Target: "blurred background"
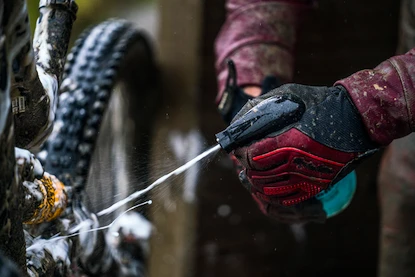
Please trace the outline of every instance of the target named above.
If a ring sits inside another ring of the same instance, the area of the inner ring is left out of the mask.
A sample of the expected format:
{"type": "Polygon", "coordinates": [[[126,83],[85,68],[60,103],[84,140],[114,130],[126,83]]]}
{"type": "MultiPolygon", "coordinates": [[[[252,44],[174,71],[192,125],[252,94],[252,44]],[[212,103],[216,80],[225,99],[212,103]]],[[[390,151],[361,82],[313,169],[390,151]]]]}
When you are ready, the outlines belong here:
{"type": "MultiPolygon", "coordinates": [[[[167,182],[148,196],[154,203],[145,212],[156,228],[151,243],[151,254],[148,266],[150,277],[264,276],[367,276],[376,276],[377,271],[379,223],[376,178],[380,154],[367,161],[358,171],[358,188],[356,196],[348,209],[325,224],[291,225],[280,224],[267,218],[260,213],[248,193],[241,186],[226,155],[220,153],[208,162],[199,164],[180,177],[167,182]]],[[[225,127],[217,112],[214,102],[216,87],[213,46],[215,37],[225,17],[224,0],[116,0],[78,0],[79,10],[72,39],[76,38],[83,29],[111,17],[121,17],[131,21],[148,34],[153,44],[160,75],[156,85],[161,94],[154,94],[155,105],[140,120],[151,127],[151,133],[146,135],[151,144],[146,160],[148,167],[145,172],[138,170],[132,179],[147,184],[195,156],[215,143],[214,135],[225,127]]],[[[399,0],[348,0],[342,1],[320,0],[318,6],[311,12],[301,33],[297,50],[295,82],[313,85],[328,85],[361,69],[372,68],[395,53],[398,39],[399,0]]],[[[37,1],[29,1],[32,23],[37,14],[37,1]]],[[[135,110],[141,109],[140,93],[149,93],[136,88],[135,110]]]]}

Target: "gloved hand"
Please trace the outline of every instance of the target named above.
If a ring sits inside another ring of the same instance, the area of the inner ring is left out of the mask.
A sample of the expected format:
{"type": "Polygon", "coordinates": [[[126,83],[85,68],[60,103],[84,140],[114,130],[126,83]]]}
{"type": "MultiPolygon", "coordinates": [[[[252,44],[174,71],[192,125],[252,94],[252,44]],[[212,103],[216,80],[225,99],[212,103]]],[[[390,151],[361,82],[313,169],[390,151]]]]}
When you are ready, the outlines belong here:
{"type": "Polygon", "coordinates": [[[371,141],[362,122],[361,117],[350,98],[345,88],[341,86],[329,87],[316,87],[293,84],[288,84],[280,87],[248,102],[236,116],[233,122],[244,116],[251,109],[270,97],[280,96],[298,100],[304,103],[305,111],[301,118],[293,123],[287,125],[261,139],[234,151],[235,156],[244,168],[240,175],[241,181],[250,191],[264,213],[286,222],[309,221],[323,221],[327,216],[323,209],[323,205],[316,196],[329,188],[335,183],[354,169],[359,161],[375,152],[379,146],[371,141]]]}

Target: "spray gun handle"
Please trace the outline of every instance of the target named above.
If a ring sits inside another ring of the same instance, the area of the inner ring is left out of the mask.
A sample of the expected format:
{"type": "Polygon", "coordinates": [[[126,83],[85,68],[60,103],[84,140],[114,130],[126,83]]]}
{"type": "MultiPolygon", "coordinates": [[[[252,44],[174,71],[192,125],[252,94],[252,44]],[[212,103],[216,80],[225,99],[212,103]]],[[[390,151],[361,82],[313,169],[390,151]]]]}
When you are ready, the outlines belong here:
{"type": "Polygon", "coordinates": [[[294,123],[300,120],[305,111],[305,105],[302,100],[291,95],[284,95],[282,96],[274,96],[266,99],[255,106],[245,114],[234,122],[223,131],[217,134],[216,135],[217,141],[223,149],[229,153],[236,148],[247,145],[266,136],[294,123]]]}

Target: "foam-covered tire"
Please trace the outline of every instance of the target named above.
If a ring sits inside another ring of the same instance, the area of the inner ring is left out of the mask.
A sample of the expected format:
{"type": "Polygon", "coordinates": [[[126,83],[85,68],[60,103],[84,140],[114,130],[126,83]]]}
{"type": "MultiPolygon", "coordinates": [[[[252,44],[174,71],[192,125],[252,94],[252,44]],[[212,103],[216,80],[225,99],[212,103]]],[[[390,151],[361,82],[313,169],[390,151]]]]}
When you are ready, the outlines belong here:
{"type": "MultiPolygon", "coordinates": [[[[131,163],[125,160],[136,160],[147,155],[139,152],[148,150],[147,142],[143,137],[148,138],[151,128],[151,118],[156,99],[152,88],[155,84],[156,73],[152,51],[146,36],[127,21],[114,19],[102,23],[84,32],[77,41],[67,57],[53,132],[38,155],[46,171],[57,176],[66,185],[73,187],[75,193],[87,191],[90,201],[91,210],[95,212],[113,203],[116,195],[130,193],[134,188],[128,185],[135,182],[123,180],[126,176],[136,179],[125,167],[131,167],[131,163]],[[124,186],[129,191],[121,191],[120,186],[124,186]],[[137,146],[138,150],[134,152],[133,146],[137,146]],[[125,157],[121,162],[119,156],[125,157]],[[120,165],[124,162],[129,165],[120,165]],[[121,174],[125,177],[117,176],[121,174]]],[[[145,161],[140,164],[145,166],[145,161]]]]}

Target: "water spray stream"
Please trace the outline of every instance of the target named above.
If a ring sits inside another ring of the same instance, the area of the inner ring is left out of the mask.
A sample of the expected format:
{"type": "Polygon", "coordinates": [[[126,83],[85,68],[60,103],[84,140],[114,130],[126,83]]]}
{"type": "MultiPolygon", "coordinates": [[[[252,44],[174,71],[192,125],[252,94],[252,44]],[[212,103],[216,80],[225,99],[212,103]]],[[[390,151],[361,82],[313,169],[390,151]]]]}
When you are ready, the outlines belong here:
{"type": "Polygon", "coordinates": [[[146,188],[142,190],[136,192],[132,194],[126,198],[115,203],[111,206],[97,213],[98,216],[101,216],[109,214],[115,211],[119,208],[128,203],[136,199],[142,195],[148,192],[171,177],[178,175],[185,171],[201,160],[205,158],[211,154],[221,149],[220,145],[216,145],[202,153],[193,159],[171,172],[161,177],[154,182],[146,188]]]}
{"type": "MultiPolygon", "coordinates": [[[[109,229],[120,217],[129,212],[141,206],[147,205],[151,205],[153,200],[149,200],[142,203],[136,205],[128,209],[115,218],[110,224],[96,228],[91,229],[89,230],[77,232],[80,230],[91,221],[87,220],[79,224],[74,228],[71,230],[72,234],[63,236],[59,236],[58,234],[54,236],[48,240],[48,243],[52,242],[56,240],[69,238],[77,236],[81,234],[83,234],[102,230],[109,229]]],[[[30,250],[30,247],[27,249],[30,250]]]]}

